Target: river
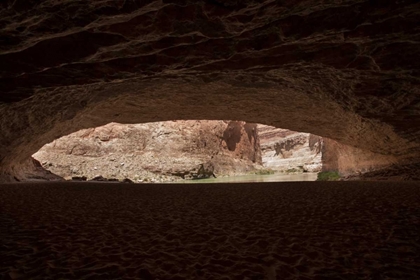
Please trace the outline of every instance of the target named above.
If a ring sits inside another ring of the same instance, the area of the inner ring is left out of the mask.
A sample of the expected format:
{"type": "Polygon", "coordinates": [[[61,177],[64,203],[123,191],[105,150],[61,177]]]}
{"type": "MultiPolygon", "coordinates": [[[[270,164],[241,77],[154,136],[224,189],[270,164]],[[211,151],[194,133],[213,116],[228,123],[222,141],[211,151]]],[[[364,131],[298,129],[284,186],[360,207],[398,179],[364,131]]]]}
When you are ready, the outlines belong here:
{"type": "Polygon", "coordinates": [[[317,178],[317,173],[298,173],[290,174],[278,173],[273,174],[265,175],[248,175],[234,176],[213,178],[193,180],[188,180],[178,181],[175,183],[194,183],[192,184],[201,183],[225,183],[248,182],[271,182],[294,181],[315,181],[317,178]]]}

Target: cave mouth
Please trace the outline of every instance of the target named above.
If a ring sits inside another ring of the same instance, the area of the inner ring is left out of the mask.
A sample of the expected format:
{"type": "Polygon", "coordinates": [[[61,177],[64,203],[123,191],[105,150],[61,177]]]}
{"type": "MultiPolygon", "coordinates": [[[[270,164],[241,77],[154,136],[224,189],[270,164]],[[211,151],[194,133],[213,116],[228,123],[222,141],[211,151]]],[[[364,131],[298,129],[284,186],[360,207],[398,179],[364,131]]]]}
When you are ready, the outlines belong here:
{"type": "Polygon", "coordinates": [[[55,140],[43,146],[33,157],[37,161],[47,170],[67,180],[78,181],[106,181],[144,183],[206,183],[285,181],[314,181],[322,167],[322,154],[323,138],[309,133],[297,132],[261,124],[229,120],[176,120],[135,124],[124,124],[112,122],[100,127],[83,129],[55,140]]]}

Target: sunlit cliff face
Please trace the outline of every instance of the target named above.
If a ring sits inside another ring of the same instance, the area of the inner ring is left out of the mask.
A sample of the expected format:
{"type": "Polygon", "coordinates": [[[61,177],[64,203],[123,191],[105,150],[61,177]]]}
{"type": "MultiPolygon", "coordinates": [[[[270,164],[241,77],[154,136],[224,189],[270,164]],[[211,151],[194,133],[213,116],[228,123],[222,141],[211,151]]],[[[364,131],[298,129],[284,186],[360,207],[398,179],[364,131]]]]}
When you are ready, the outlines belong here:
{"type": "Polygon", "coordinates": [[[98,178],[117,179],[122,180],[126,178],[136,182],[167,182],[195,178],[206,178],[212,175],[219,177],[243,175],[285,173],[316,173],[322,170],[322,138],[308,133],[301,133],[253,123],[248,123],[241,121],[190,120],[186,121],[173,121],[126,125],[126,124],[111,123],[104,126],[82,130],[60,138],[45,146],[32,156],[41,163],[44,168],[66,179],[76,179],[84,177],[88,179],[98,178]],[[203,172],[197,173],[201,167],[203,172]]]}
{"type": "Polygon", "coordinates": [[[417,1],[343,1],[319,4],[315,1],[249,1],[245,3],[209,1],[127,1],[123,3],[58,1],[40,1],[3,1],[0,7],[0,35],[5,43],[0,46],[0,170],[2,181],[23,177],[22,170],[28,170],[27,160],[45,144],[80,129],[100,126],[110,122],[140,123],[180,119],[236,119],[311,133],[335,140],[350,147],[348,151],[335,160],[346,168],[358,161],[369,161],[371,165],[387,163],[413,164],[418,162],[420,150],[419,120],[420,112],[419,50],[417,21],[420,15],[417,1]],[[353,148],[361,149],[354,160],[353,148]]]}

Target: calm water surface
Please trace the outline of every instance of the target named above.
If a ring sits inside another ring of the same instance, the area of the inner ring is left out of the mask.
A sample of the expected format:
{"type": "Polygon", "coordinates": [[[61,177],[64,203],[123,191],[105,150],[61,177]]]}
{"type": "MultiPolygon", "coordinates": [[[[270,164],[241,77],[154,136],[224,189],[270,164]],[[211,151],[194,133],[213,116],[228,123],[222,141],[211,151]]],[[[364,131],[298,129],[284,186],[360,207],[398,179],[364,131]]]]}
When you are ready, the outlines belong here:
{"type": "Polygon", "coordinates": [[[317,173],[303,173],[291,174],[275,173],[277,174],[263,175],[247,175],[226,177],[210,178],[206,179],[192,180],[187,180],[181,182],[183,183],[224,183],[247,182],[270,182],[293,181],[315,181],[317,178],[317,173]]]}

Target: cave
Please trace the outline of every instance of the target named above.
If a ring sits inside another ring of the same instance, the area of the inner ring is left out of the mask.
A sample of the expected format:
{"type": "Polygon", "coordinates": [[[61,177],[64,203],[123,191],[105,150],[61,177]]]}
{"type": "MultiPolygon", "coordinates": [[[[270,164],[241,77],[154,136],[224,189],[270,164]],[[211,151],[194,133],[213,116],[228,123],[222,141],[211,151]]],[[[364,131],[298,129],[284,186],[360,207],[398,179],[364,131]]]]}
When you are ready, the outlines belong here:
{"type": "Polygon", "coordinates": [[[315,279],[338,278],[419,279],[419,251],[420,83],[419,3],[415,0],[374,1],[370,0],[316,1],[297,0],[197,1],[186,0],[64,1],[4,0],[0,4],[0,227],[2,234],[0,246],[0,277],[6,279],[80,279],[86,277],[109,279],[315,279]],[[309,133],[328,139],[325,169],[336,171],[357,181],[268,184],[237,184],[229,186],[210,186],[115,185],[57,182],[27,183],[28,178],[55,179],[30,157],[48,142],[80,130],[102,126],[112,122],[130,124],[171,120],[238,120],[309,133]],[[139,266],[130,266],[136,259],[139,266]]]}
{"type": "MultiPolygon", "coordinates": [[[[1,9],[1,39],[3,43],[0,50],[0,99],[1,105],[0,170],[2,181],[13,181],[31,155],[44,145],[59,137],[84,128],[100,126],[110,122],[139,123],[180,119],[235,119],[316,134],[378,155],[378,161],[406,167],[399,169],[400,173],[416,168],[419,156],[418,126],[419,107],[418,90],[419,48],[416,39],[417,1],[388,1],[381,4],[370,1],[348,1],[342,4],[319,5],[284,1],[280,3],[250,1],[246,4],[209,2],[198,4],[186,1],[153,2],[129,1],[124,4],[91,4],[69,3],[5,1],[1,9]],[[36,14],[48,14],[44,20],[36,21],[36,14]]],[[[411,173],[407,178],[417,177],[411,173]]]]}
{"type": "MultiPolygon", "coordinates": [[[[287,73],[282,73],[280,83],[273,83],[269,77],[261,77],[251,83],[251,74],[245,72],[227,74],[206,82],[198,80],[201,76],[196,74],[189,78],[184,77],[168,78],[129,79],[125,81],[91,84],[39,89],[37,94],[18,102],[2,103],[1,172],[3,181],[12,181],[16,178],[24,178],[30,156],[46,144],[60,137],[82,129],[104,125],[110,122],[127,123],[140,123],[160,121],[198,119],[239,119],[253,123],[262,123],[277,127],[306,132],[335,140],[339,143],[366,152],[359,152],[359,161],[369,161],[371,165],[384,163],[405,165],[417,163],[418,143],[408,131],[398,131],[391,125],[397,118],[393,118],[388,121],[379,121],[376,117],[368,118],[339,104],[333,96],[327,94],[332,83],[325,82],[324,91],[317,94],[312,91],[318,87],[306,86],[309,82],[300,81],[296,79],[286,82],[282,81],[287,73]],[[259,85],[264,80],[265,87],[259,85]]],[[[368,96],[364,96],[359,105],[368,104],[365,100],[368,96]]],[[[356,102],[358,94],[354,93],[352,102],[356,102]]],[[[349,165],[358,165],[350,160],[349,165]]]]}

